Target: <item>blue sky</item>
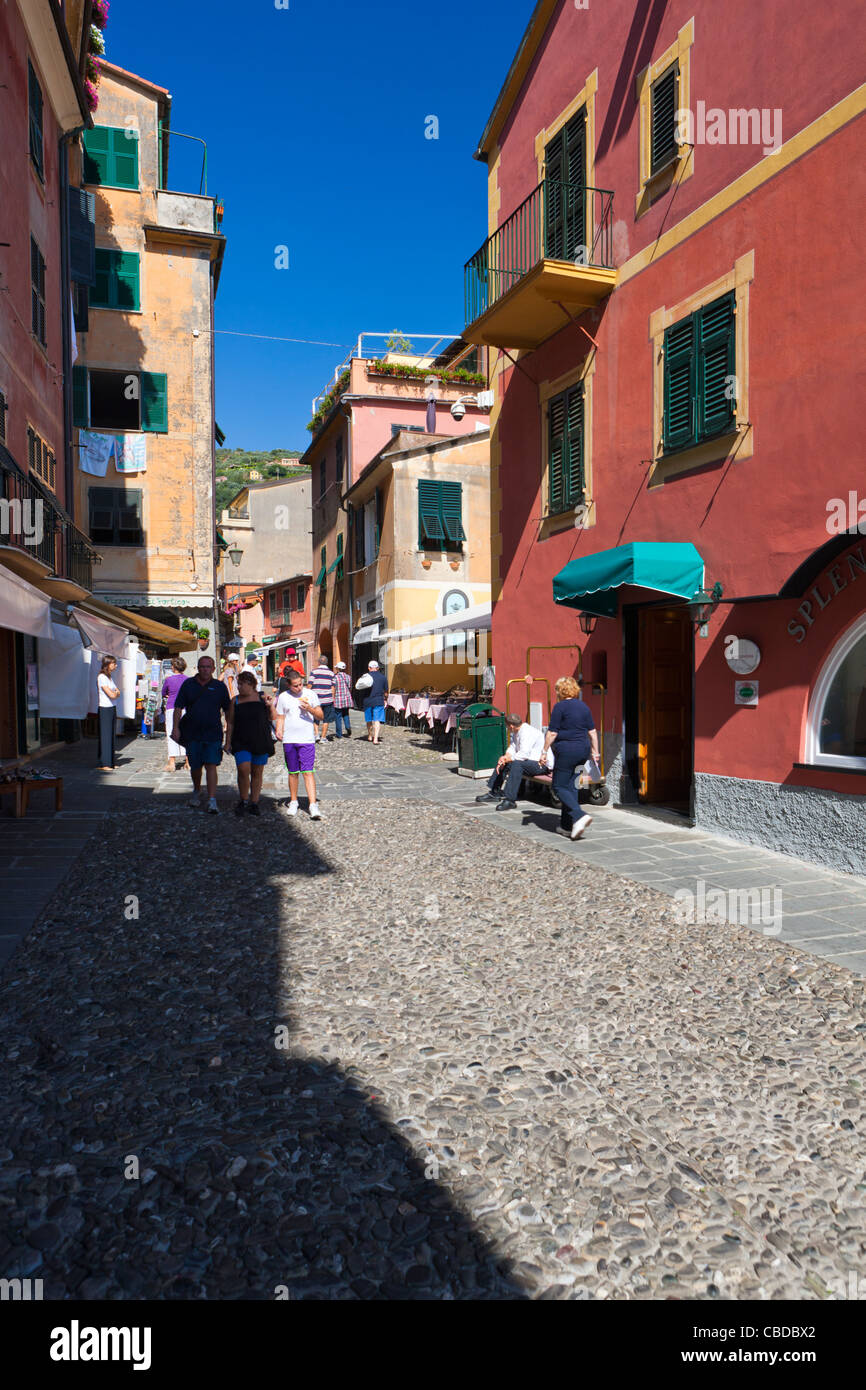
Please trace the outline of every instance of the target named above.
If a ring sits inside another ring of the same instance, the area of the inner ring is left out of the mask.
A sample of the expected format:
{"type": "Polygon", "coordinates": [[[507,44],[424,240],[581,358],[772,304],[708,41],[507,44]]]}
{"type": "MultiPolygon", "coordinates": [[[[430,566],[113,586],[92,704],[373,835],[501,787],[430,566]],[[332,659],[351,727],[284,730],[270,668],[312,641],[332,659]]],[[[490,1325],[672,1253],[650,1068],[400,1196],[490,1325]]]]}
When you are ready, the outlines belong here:
{"type": "MultiPolygon", "coordinates": [[[[107,59],[168,88],[173,98],[172,127],[208,142],[208,190],[225,201],[226,258],[216,304],[216,329],[347,344],[345,349],[217,335],[217,417],[231,447],[305,449],[311,403],[360,331],[460,332],[463,326],[462,267],[486,236],[486,167],[471,157],[532,10],[532,0],[502,0],[492,8],[446,0],[429,7],[403,1],[293,0],[282,10],[269,0],[180,5],[154,0],[112,0],[106,35],[107,59]],[[438,117],[439,139],[425,139],[425,117],[438,117]],[[275,269],[277,246],[288,247],[289,269],[275,269]]],[[[191,142],[175,140],[170,163],[169,186],[197,192],[201,159],[191,142]]]]}

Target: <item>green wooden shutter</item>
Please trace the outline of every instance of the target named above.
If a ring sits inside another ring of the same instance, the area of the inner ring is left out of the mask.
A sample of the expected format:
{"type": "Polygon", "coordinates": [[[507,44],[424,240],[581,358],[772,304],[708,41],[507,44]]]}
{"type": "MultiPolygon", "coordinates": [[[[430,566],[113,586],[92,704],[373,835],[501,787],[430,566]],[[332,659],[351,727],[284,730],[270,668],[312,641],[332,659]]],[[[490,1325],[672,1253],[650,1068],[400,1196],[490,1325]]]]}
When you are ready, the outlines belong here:
{"type": "Polygon", "coordinates": [[[419,549],[444,542],[445,536],[441,516],[441,486],[439,482],[428,480],[419,480],[418,487],[419,541],[419,549]]]}
{"type": "Polygon", "coordinates": [[[706,438],[730,430],[734,423],[736,405],[730,385],[735,373],[735,296],[731,294],[702,308],[696,316],[698,323],[697,381],[696,385],[698,438],[706,438]]]}
{"type": "Polygon", "coordinates": [[[102,185],[109,182],[108,175],[109,127],[94,127],[83,132],[84,164],[84,183],[102,185]]]}
{"type": "Polygon", "coordinates": [[[111,157],[110,167],[112,175],[111,181],[116,187],[134,189],[139,188],[138,163],[138,138],[133,136],[127,128],[111,128],[109,132],[109,146],[111,157]]]}
{"type": "Polygon", "coordinates": [[[650,173],[654,173],[666,165],[677,155],[678,147],[676,136],[677,128],[676,114],[677,109],[679,71],[676,62],[653,84],[650,97],[650,173]]]}
{"type": "Polygon", "coordinates": [[[168,432],[167,379],[166,374],[141,371],[140,375],[141,391],[141,430],[151,432],[168,432]]]}
{"type": "Polygon", "coordinates": [[[115,252],[115,278],[116,307],[120,309],[139,311],[140,304],[139,254],[134,252],[115,252]]]}
{"type": "Polygon", "coordinates": [[[695,322],[693,316],[665,330],[664,340],[664,397],[663,446],[665,451],[673,451],[687,446],[695,441],[696,418],[695,405],[695,322]]]}
{"type": "Polygon", "coordinates": [[[138,167],[138,138],[129,134],[127,128],[100,126],[84,132],[84,179],[86,183],[123,188],[139,189],[138,167]]]}
{"type": "Polygon", "coordinates": [[[548,451],[548,509],[551,514],[561,512],[564,508],[564,488],[563,484],[565,456],[565,395],[560,395],[550,400],[548,407],[548,430],[549,434],[548,451]]]}
{"type": "Polygon", "coordinates": [[[443,482],[441,484],[441,513],[443,529],[451,548],[460,549],[466,538],[462,522],[462,484],[458,482],[443,482]]]}
{"type": "Polygon", "coordinates": [[[563,168],[567,186],[564,190],[564,257],[568,260],[575,261],[585,243],[586,129],[585,109],[581,109],[572,119],[565,128],[563,168]]]}
{"type": "Polygon", "coordinates": [[[545,257],[553,259],[562,259],[564,244],[564,219],[563,178],[564,135],[561,130],[545,148],[545,179],[544,184],[545,206],[545,257]]]}
{"type": "Polygon", "coordinates": [[[111,292],[113,261],[114,252],[101,248],[95,248],[95,280],[89,296],[89,307],[107,308],[114,307],[111,302],[111,292]]]}
{"type": "Polygon", "coordinates": [[[41,88],[33,68],[28,59],[28,101],[29,123],[29,144],[31,159],[40,179],[44,181],[43,113],[43,98],[41,88]]]}
{"type": "Polygon", "coordinates": [[[73,425],[79,428],[87,428],[89,423],[88,402],[88,376],[87,369],[82,366],[73,366],[72,375],[73,425]]]}
{"type": "Polygon", "coordinates": [[[584,475],[584,392],[583,383],[579,383],[566,392],[565,429],[565,447],[563,461],[563,502],[565,506],[572,506],[583,500],[585,488],[584,475]]]}
{"type": "Polygon", "coordinates": [[[344,579],[344,564],[343,560],[344,554],[344,539],[342,531],[337,535],[337,554],[336,575],[338,580],[344,579]]]}

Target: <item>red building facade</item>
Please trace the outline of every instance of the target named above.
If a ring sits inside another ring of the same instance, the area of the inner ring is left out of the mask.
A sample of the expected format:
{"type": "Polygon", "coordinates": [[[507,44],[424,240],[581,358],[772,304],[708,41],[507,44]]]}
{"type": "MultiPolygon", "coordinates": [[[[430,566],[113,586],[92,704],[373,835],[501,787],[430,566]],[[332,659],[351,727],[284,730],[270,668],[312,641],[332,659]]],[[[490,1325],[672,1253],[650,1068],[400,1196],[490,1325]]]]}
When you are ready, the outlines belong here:
{"type": "Polygon", "coordinates": [[[850,871],[866,871],[866,485],[862,466],[863,260],[857,249],[863,202],[862,8],[852,0],[798,16],[778,0],[702,8],[677,0],[662,9],[627,0],[582,9],[563,0],[538,4],[476,153],[489,167],[489,239],[466,267],[467,341],[488,344],[496,391],[491,452],[497,701],[506,704],[506,680],[528,673],[540,679],[530,697],[545,702],[544,680],[583,669],[586,697],[605,733],[607,772],[614,799],[678,811],[708,829],[850,871]]]}

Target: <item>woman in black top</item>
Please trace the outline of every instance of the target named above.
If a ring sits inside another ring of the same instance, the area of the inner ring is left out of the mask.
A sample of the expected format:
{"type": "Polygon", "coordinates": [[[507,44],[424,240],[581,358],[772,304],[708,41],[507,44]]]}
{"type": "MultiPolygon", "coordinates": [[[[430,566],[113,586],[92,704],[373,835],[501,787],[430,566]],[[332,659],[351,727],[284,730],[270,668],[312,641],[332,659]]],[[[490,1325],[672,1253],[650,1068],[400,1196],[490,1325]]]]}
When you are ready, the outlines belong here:
{"type": "Polygon", "coordinates": [[[273,754],[273,739],[270,710],[265,700],[257,691],[256,678],[252,672],[241,672],[238,677],[238,695],[234,703],[234,720],[230,740],[226,744],[226,751],[235,754],[239,799],[235,814],[241,816],[245,811],[255,816],[260,815],[259,804],[264,768],[268,760],[273,754]]]}
{"type": "Polygon", "coordinates": [[[557,700],[551,712],[549,727],[545,736],[544,753],[553,747],[554,765],[552,785],[561,803],[561,822],[557,832],[572,839],[581,838],[592,822],[592,817],[581,811],[574,775],[590,756],[598,760],[598,739],[591,712],[580,698],[580,683],[572,677],[564,677],[557,681],[555,688],[557,700]]]}

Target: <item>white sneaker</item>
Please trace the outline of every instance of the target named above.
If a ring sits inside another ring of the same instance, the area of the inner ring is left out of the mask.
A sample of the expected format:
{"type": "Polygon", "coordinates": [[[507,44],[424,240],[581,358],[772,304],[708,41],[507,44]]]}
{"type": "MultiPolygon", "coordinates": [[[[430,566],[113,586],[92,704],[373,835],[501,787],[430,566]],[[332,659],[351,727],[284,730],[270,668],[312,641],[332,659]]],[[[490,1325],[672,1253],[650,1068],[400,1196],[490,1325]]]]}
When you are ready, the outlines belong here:
{"type": "Polygon", "coordinates": [[[593,818],[587,814],[583,814],[573,825],[571,832],[571,839],[574,840],[581,838],[592,823],[593,818]]]}
{"type": "Polygon", "coordinates": [[[311,803],[309,809],[310,817],[315,820],[321,820],[321,814],[319,808],[318,803],[311,803]]]}
{"type": "Polygon", "coordinates": [[[216,800],[214,797],[208,799],[206,809],[207,813],[212,814],[218,814],[218,808],[216,800]]]}
{"type": "Polygon", "coordinates": [[[297,800],[292,800],[289,804],[287,812],[288,816],[295,816],[298,814],[299,804],[297,800]]]}

